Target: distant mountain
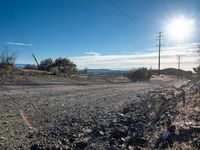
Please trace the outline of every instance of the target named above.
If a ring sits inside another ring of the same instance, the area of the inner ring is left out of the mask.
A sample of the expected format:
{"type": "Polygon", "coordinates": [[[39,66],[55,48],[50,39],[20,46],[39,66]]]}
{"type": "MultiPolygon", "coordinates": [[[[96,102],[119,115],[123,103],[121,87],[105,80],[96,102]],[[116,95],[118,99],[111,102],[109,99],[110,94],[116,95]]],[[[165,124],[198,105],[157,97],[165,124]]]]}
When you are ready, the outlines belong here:
{"type": "Polygon", "coordinates": [[[128,71],[122,70],[118,70],[104,69],[88,69],[87,72],[87,74],[94,75],[100,75],[115,76],[119,76],[123,75],[128,71]]]}
{"type": "MultiPolygon", "coordinates": [[[[87,74],[92,75],[113,76],[121,76],[127,73],[128,70],[120,70],[104,69],[87,69],[87,74]]],[[[174,68],[166,68],[168,69],[164,69],[160,71],[161,74],[168,75],[180,76],[184,77],[188,77],[194,74],[190,71],[179,70],[174,68]]],[[[20,68],[24,68],[27,64],[16,64],[16,67],[20,68]]],[[[158,74],[158,70],[152,70],[153,72],[153,74],[158,74]]],[[[82,71],[81,69],[80,71],[82,71]]]]}
{"type": "MultiPolygon", "coordinates": [[[[164,75],[169,75],[178,76],[185,77],[189,77],[193,75],[192,71],[179,70],[174,68],[167,68],[160,71],[160,73],[164,75]]],[[[156,74],[158,73],[158,70],[153,70],[153,73],[156,74]]]]}
{"type": "MultiPolygon", "coordinates": [[[[87,74],[92,75],[99,75],[114,76],[119,76],[123,75],[128,71],[123,70],[119,70],[105,69],[87,69],[87,74]]],[[[20,68],[24,68],[27,64],[15,64],[16,67],[20,68]]]]}
{"type": "Polygon", "coordinates": [[[24,68],[27,64],[15,64],[16,67],[20,68],[24,68]]]}

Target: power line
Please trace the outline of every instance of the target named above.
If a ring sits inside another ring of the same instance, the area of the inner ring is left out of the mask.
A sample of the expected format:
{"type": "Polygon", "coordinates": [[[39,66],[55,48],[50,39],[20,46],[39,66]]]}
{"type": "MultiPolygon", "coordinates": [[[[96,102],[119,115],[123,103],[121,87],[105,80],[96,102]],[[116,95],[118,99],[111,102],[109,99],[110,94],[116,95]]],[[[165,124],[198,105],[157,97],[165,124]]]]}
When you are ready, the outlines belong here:
{"type": "MultiPolygon", "coordinates": [[[[121,14],[127,18],[132,22],[134,26],[137,26],[138,22],[135,21],[137,20],[135,20],[125,11],[120,7],[113,1],[112,0],[108,0],[109,3],[118,10],[121,14]]],[[[145,33],[144,30],[146,30],[146,29],[144,26],[142,32],[145,33]]]]}
{"type": "MultiPolygon", "coordinates": [[[[142,40],[141,39],[143,40],[144,38],[145,37],[140,34],[139,33],[144,32],[142,33],[146,35],[148,31],[146,32],[144,31],[148,28],[146,27],[145,27],[138,33],[138,29],[136,28],[138,24],[139,23],[128,14],[130,13],[127,13],[123,8],[122,9],[120,5],[120,8],[117,4],[110,0],[106,0],[105,3],[106,1],[108,5],[106,6],[110,6],[111,9],[115,8],[113,9],[117,10],[117,12],[121,14],[121,16],[125,18],[127,20],[128,18],[130,22],[130,24],[131,22],[134,27],[135,28],[131,28],[135,36],[134,38],[138,41],[142,40]]],[[[143,41],[142,44],[139,45],[142,45],[146,43],[146,42],[143,41]]],[[[148,42],[150,40],[149,38],[148,42]]],[[[138,42],[137,43],[138,45],[138,42]]]]}
{"type": "Polygon", "coordinates": [[[124,11],[127,10],[131,10],[132,17],[136,18],[139,22],[137,23],[141,23],[144,28],[147,29],[148,27],[148,32],[150,32],[149,29],[150,29],[154,26],[152,26],[148,23],[150,20],[151,19],[151,20],[152,22],[150,23],[154,22],[155,24],[155,21],[153,21],[152,20],[151,18],[148,18],[149,19],[145,18],[141,13],[140,16],[137,15],[134,10],[136,8],[130,7],[130,3],[129,5],[128,1],[123,1],[119,0],[119,1],[122,5],[121,6],[123,5],[125,7],[124,11]]]}
{"type": "MultiPolygon", "coordinates": [[[[145,38],[143,37],[135,31],[138,31],[134,28],[129,28],[131,27],[127,26],[127,23],[125,26],[124,22],[120,21],[119,18],[115,17],[117,16],[115,15],[110,18],[116,21],[125,27],[124,29],[128,31],[129,31],[128,34],[133,35],[134,32],[134,35],[138,35],[134,37],[135,39],[139,41],[140,40],[141,40],[139,37],[143,38],[141,39],[145,38]]],[[[89,3],[97,9],[107,16],[111,16],[112,15],[108,12],[110,11],[107,11],[101,7],[93,1],[91,0],[87,0],[88,2],[89,3]]],[[[146,40],[142,42],[140,42],[140,45],[142,45],[146,43],[147,41],[151,41],[150,40],[151,39],[146,40]]],[[[113,9],[110,7],[110,3],[107,4],[109,5],[106,5],[109,10],[113,9]]],[[[105,2],[107,3],[108,1],[106,0],[105,2]]],[[[112,5],[111,5],[112,7],[114,6],[112,5]]],[[[117,10],[118,12],[118,9],[117,10]]],[[[138,45],[138,42],[137,43],[138,45]]]]}
{"type": "Polygon", "coordinates": [[[26,39],[25,35],[22,30],[16,18],[13,14],[8,11],[9,6],[8,5],[6,1],[7,0],[2,0],[1,3],[2,8],[4,13],[4,18],[6,19],[3,19],[7,21],[5,22],[9,22],[6,24],[9,24],[9,27],[12,28],[10,29],[14,31],[16,36],[18,37],[17,40],[21,40],[18,42],[28,43],[26,39]]]}
{"type": "MultiPolygon", "coordinates": [[[[22,42],[22,41],[15,29],[13,27],[8,20],[8,19],[3,12],[1,14],[0,12],[0,16],[2,20],[2,21],[10,30],[10,31],[16,39],[17,41],[22,42]]],[[[4,10],[4,8],[1,9],[4,10]]],[[[1,0],[0,3],[2,2],[1,0]]],[[[0,6],[2,6],[1,4],[0,6]]]]}
{"type": "MultiPolygon", "coordinates": [[[[13,34],[17,41],[22,43],[24,45],[19,45],[21,43],[14,43],[18,45],[17,46],[20,46],[27,47],[27,45],[29,45],[30,45],[21,27],[14,14],[13,14],[9,11],[8,10],[9,6],[7,2],[7,0],[0,0],[0,5],[3,11],[0,15],[3,20],[5,21],[3,21],[6,25],[7,23],[8,29],[9,27],[12,34],[13,34]]],[[[36,59],[36,58],[33,52],[33,49],[32,51],[32,55],[34,59],[35,61],[36,59]]],[[[8,49],[8,44],[6,44],[5,48],[8,49]]],[[[36,64],[38,65],[38,63],[36,60],[36,64]]],[[[28,46],[29,48],[30,46],[28,46]]],[[[32,49],[32,46],[31,47],[32,49]]]]}
{"type": "MultiPolygon", "coordinates": [[[[107,16],[111,16],[111,14],[107,11],[101,7],[93,1],[91,0],[87,0],[90,4],[100,11],[107,16]]],[[[124,22],[119,20],[119,18],[118,18],[114,15],[110,18],[115,21],[116,21],[125,27],[124,29],[128,30],[128,31],[132,30],[131,31],[135,32],[136,31],[132,29],[134,28],[130,28],[128,27],[127,29],[127,26],[125,26],[124,22]]],[[[133,33],[128,32],[131,36],[132,34],[133,33]]],[[[107,8],[110,10],[111,10],[111,8],[107,8]]],[[[105,6],[110,7],[108,5],[105,6]]],[[[104,1],[107,2],[107,1],[108,0],[104,1]]]]}
{"type": "Polygon", "coordinates": [[[115,4],[117,3],[111,0],[108,0],[108,2],[120,12],[120,13],[131,21],[135,27],[139,27],[138,26],[139,23],[140,25],[141,26],[143,30],[140,31],[146,34],[148,32],[150,31],[148,29],[147,31],[147,26],[144,24],[146,24],[145,21],[136,15],[132,14],[134,16],[128,15],[130,14],[126,12],[123,8],[118,6],[119,5],[115,4]],[[133,18],[135,18],[139,21],[137,21],[133,18]],[[147,32],[144,32],[145,31],[147,32]]]}
{"type": "MultiPolygon", "coordinates": [[[[21,27],[21,26],[16,17],[13,13],[8,13],[8,15],[11,19],[14,25],[19,33],[23,39],[25,43],[29,43],[21,27]]],[[[9,7],[7,1],[8,0],[4,0],[6,7],[9,7]]]]}

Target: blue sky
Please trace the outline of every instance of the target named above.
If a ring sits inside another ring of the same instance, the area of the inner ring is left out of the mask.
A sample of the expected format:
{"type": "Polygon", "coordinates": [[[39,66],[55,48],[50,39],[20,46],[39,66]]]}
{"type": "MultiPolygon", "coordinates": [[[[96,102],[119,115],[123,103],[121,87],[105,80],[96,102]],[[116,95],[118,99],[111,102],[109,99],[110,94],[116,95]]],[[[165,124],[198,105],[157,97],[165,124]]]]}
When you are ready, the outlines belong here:
{"type": "MultiPolygon", "coordinates": [[[[33,50],[39,60],[47,58],[67,57],[71,59],[77,64],[79,68],[98,68],[123,69],[146,66],[155,68],[157,67],[156,40],[156,33],[160,31],[165,32],[165,25],[171,18],[182,15],[188,18],[193,18],[197,29],[198,23],[198,12],[197,6],[198,0],[0,0],[0,38],[1,50],[5,49],[5,43],[11,42],[14,43],[25,43],[32,44],[32,47],[23,46],[18,44],[12,45],[7,45],[7,49],[11,51],[18,51],[18,56],[17,63],[34,63],[31,54],[33,50]]],[[[194,56],[195,44],[199,41],[198,36],[200,32],[196,29],[194,35],[189,39],[181,43],[177,43],[165,37],[164,41],[165,47],[162,54],[162,68],[169,67],[176,67],[176,55],[179,54],[183,56],[183,68],[188,70],[197,64],[194,56]],[[188,47],[182,47],[190,45],[188,47]]]]}

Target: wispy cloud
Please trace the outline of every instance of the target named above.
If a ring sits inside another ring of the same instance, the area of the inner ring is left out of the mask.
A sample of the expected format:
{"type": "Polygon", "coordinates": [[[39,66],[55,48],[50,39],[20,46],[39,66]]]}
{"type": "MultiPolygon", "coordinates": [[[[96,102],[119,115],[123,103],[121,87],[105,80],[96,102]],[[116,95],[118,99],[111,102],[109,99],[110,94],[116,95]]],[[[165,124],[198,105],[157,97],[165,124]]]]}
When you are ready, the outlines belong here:
{"type": "Polygon", "coordinates": [[[33,45],[32,44],[20,43],[8,42],[5,44],[12,45],[21,46],[25,46],[32,47],[33,45]]]}
{"type": "MultiPolygon", "coordinates": [[[[71,61],[72,59],[78,66],[80,68],[88,67],[89,68],[96,68],[121,69],[126,69],[142,67],[148,67],[157,68],[157,62],[158,62],[157,58],[158,54],[157,49],[151,48],[145,52],[120,55],[100,55],[99,53],[93,52],[89,52],[85,53],[86,55],[74,57],[71,57],[71,61]]],[[[197,65],[197,56],[196,58],[197,44],[199,43],[187,43],[189,44],[184,44],[176,46],[166,47],[163,48],[161,54],[161,67],[164,68],[173,67],[177,67],[177,57],[178,55],[182,56],[182,69],[190,70],[197,65]]]]}
{"type": "Polygon", "coordinates": [[[100,56],[100,53],[94,52],[85,52],[85,55],[98,56],[100,56]]]}

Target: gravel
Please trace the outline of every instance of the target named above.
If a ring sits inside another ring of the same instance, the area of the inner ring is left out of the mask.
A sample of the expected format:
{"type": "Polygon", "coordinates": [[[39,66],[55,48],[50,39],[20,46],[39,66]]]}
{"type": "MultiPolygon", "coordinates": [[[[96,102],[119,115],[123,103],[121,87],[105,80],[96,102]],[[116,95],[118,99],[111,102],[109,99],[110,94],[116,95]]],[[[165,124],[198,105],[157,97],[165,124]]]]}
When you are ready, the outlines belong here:
{"type": "MultiPolygon", "coordinates": [[[[82,81],[75,79],[63,78],[63,81],[58,77],[54,77],[46,75],[47,79],[44,77],[26,76],[26,82],[22,75],[18,77],[1,79],[0,94],[0,149],[29,149],[33,150],[56,149],[125,149],[152,148],[149,143],[151,143],[150,138],[154,130],[153,122],[149,120],[148,110],[152,110],[152,102],[146,105],[147,95],[151,92],[167,90],[173,85],[183,85],[185,81],[172,78],[168,78],[162,81],[155,81],[136,83],[125,82],[91,81],[82,81]]],[[[162,132],[165,141],[173,133],[174,127],[170,126],[169,132],[162,132]]],[[[194,142],[198,147],[199,141],[198,139],[194,142]]],[[[156,116],[158,119],[163,118],[160,116],[156,116]]],[[[159,112],[159,114],[165,114],[165,112],[159,112]]],[[[164,115],[164,120],[167,118],[164,115]]]]}

